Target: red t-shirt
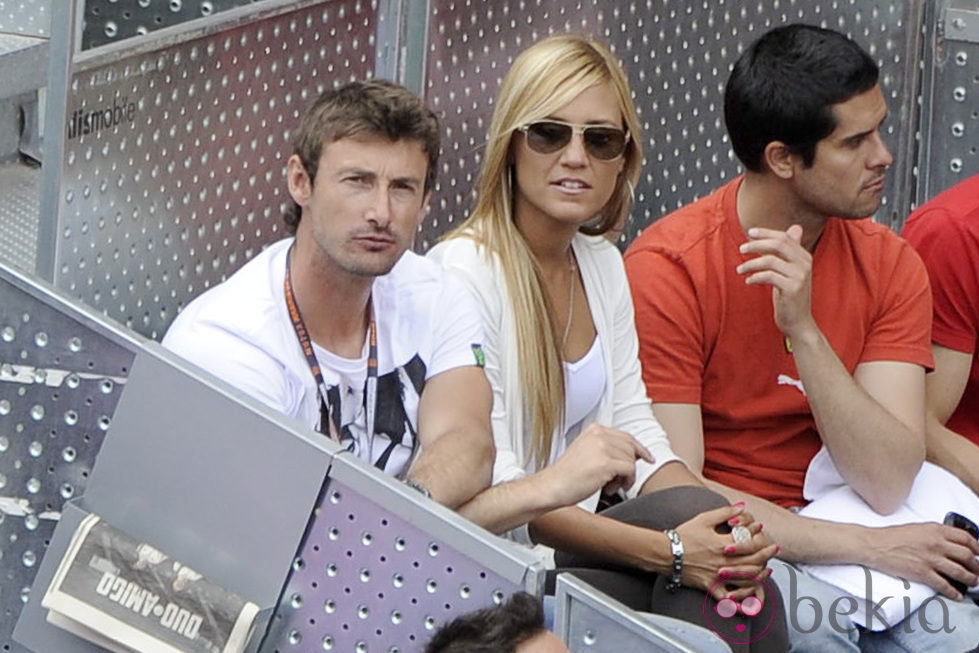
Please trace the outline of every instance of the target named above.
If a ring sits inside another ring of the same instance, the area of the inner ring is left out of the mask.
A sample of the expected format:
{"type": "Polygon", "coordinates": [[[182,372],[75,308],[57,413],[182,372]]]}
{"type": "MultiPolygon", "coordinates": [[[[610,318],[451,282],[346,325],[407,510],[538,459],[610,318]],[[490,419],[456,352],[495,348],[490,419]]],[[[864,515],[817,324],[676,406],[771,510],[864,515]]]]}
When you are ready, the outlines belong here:
{"type": "MultiPolygon", "coordinates": [[[[791,352],[774,321],[771,286],[748,286],[735,268],[747,258],[738,251],[747,238],[737,216],[736,201],[740,178],[653,224],[628,249],[625,260],[634,298],[644,379],[651,399],[661,402],[700,404],[703,418],[706,477],[789,507],[804,504],[802,489],[807,466],[821,443],[791,352]]],[[[851,375],[860,362],[880,360],[911,362],[930,368],[933,364],[930,347],[931,304],[926,270],[913,250],[892,231],[869,220],[829,219],[813,256],[812,309],[815,320],[851,375]]]]}
{"type": "Polygon", "coordinates": [[[919,253],[929,272],[934,300],[933,342],[950,349],[973,354],[971,371],[961,399],[955,411],[945,425],[979,445],[979,355],[979,303],[979,174],[946,191],[922,206],[908,218],[903,234],[919,253]]]}

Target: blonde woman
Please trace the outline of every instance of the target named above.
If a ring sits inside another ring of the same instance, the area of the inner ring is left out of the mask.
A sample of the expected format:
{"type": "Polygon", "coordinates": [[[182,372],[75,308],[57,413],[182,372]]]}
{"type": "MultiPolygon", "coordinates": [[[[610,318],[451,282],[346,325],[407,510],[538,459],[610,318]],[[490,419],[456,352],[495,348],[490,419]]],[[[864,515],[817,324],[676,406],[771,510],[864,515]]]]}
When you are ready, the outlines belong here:
{"type": "MultiPolygon", "coordinates": [[[[475,206],[470,217],[429,253],[468,283],[481,304],[486,332],[486,371],[494,391],[493,424],[497,452],[493,486],[462,506],[459,512],[494,532],[555,549],[558,567],[618,568],[589,575],[590,580],[637,609],[672,614],[704,626],[704,591],[717,600],[765,599],[766,562],[776,552],[739,504],[733,506],[705,488],[672,452],[666,436],[655,419],[641,379],[631,299],[620,254],[602,235],[625,219],[632,205],[632,188],[639,175],[642,157],[640,127],[624,72],[605,46],[588,38],[564,35],[544,39],[518,56],[502,85],[491,124],[475,206]],[[602,488],[609,494],[623,489],[630,500],[595,515],[602,488]]],[[[745,633],[731,624],[730,633],[746,642],[745,633]]],[[[771,633],[757,644],[780,640],[771,633]]]]}

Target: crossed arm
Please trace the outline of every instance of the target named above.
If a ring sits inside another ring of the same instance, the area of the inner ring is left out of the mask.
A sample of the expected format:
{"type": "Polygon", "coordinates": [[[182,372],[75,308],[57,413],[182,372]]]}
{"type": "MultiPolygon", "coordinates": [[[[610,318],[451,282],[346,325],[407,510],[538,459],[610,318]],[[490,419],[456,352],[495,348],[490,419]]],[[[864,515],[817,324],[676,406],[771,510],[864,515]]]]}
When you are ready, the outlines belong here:
{"type": "Polygon", "coordinates": [[[886,515],[895,511],[906,499],[925,454],[924,429],[924,370],[919,365],[887,361],[863,363],[850,375],[813,318],[810,304],[812,256],[801,244],[802,228],[795,224],[786,231],[756,228],[749,230],[749,241],[740,247],[743,254],[757,255],[738,266],[738,271],[749,285],[772,285],[775,323],[791,342],[794,356],[819,433],[844,479],[875,511],[886,515]]]}
{"type": "Polygon", "coordinates": [[[969,440],[947,428],[945,424],[960,402],[971,370],[973,354],[957,351],[934,343],[935,370],[926,376],[928,410],[926,418],[927,436],[927,455],[929,460],[949,470],[957,476],[975,492],[979,493],[979,448],[969,440]]]}

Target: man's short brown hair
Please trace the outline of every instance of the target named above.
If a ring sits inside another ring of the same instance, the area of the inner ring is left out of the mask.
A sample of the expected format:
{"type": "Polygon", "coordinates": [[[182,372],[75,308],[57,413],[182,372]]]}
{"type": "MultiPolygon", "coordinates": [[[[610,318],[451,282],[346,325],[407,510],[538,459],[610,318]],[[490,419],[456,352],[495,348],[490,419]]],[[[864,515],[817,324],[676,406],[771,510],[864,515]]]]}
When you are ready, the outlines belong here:
{"type": "MultiPolygon", "coordinates": [[[[303,117],[293,136],[294,152],[301,160],[310,178],[311,183],[315,182],[319,160],[324,146],[341,139],[360,135],[386,138],[393,142],[404,140],[419,141],[428,157],[425,191],[430,192],[435,182],[440,145],[439,125],[435,114],[427,108],[422,99],[404,87],[385,80],[367,80],[348,83],[321,94],[303,117]]],[[[294,233],[301,218],[301,208],[294,203],[283,217],[288,229],[294,233]]]]}

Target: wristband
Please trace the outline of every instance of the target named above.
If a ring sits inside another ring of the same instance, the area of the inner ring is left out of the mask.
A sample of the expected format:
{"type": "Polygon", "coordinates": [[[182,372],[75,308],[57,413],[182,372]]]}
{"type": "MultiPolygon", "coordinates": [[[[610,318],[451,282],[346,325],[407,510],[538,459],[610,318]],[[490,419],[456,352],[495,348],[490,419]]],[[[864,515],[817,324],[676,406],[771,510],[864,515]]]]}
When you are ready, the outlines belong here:
{"type": "Polygon", "coordinates": [[[683,569],[683,560],[684,550],[682,542],[677,531],[673,529],[667,529],[665,532],[670,541],[673,559],[672,566],[672,575],[666,586],[667,590],[674,594],[680,588],[683,569]]]}
{"type": "Polygon", "coordinates": [[[430,500],[432,498],[432,494],[428,488],[422,484],[414,480],[410,479],[404,479],[404,484],[418,492],[430,500]]]}

